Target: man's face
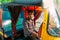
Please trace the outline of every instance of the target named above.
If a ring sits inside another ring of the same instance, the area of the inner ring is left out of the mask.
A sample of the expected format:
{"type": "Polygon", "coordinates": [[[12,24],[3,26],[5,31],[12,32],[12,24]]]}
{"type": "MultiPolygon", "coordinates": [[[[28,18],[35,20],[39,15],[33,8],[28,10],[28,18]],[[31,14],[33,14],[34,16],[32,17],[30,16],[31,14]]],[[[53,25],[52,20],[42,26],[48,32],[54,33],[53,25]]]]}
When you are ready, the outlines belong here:
{"type": "Polygon", "coordinates": [[[34,19],[34,12],[32,12],[30,16],[31,19],[34,19]]]}

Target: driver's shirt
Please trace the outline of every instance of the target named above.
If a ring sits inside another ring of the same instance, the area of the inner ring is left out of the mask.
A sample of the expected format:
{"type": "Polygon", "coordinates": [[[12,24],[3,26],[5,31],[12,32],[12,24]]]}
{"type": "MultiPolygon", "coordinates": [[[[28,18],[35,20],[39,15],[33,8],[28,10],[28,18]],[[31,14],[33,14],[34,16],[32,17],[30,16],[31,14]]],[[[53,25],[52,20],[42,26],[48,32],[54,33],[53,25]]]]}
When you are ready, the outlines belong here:
{"type": "Polygon", "coordinates": [[[34,21],[32,21],[32,24],[29,20],[25,19],[24,22],[24,28],[23,26],[24,32],[24,36],[26,37],[30,36],[31,32],[35,31],[34,30],[34,23],[33,25],[34,21]],[[28,25],[28,29],[32,31],[29,31],[25,28],[27,28],[28,25]]]}

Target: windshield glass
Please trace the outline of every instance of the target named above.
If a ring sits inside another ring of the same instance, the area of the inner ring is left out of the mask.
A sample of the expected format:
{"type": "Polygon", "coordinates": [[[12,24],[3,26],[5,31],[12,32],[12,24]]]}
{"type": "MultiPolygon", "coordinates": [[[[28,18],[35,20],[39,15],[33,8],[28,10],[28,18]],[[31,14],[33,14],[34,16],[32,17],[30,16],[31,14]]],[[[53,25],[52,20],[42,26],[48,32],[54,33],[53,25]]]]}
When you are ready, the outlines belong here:
{"type": "Polygon", "coordinates": [[[60,36],[60,0],[55,0],[54,3],[55,7],[54,5],[55,8],[51,7],[53,8],[49,8],[51,9],[49,12],[49,22],[48,29],[48,33],[53,36],[60,36]]]}

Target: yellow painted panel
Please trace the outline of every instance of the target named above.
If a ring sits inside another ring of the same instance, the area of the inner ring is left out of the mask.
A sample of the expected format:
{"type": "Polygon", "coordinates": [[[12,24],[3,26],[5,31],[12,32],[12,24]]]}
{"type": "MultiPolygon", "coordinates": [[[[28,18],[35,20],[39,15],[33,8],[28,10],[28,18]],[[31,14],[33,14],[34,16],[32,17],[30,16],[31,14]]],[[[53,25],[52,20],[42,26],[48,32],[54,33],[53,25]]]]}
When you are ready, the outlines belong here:
{"type": "Polygon", "coordinates": [[[48,16],[48,12],[45,8],[44,11],[44,17],[43,21],[44,19],[42,27],[42,32],[41,36],[42,40],[60,40],[60,37],[56,37],[52,36],[47,33],[47,26],[48,16]]]}

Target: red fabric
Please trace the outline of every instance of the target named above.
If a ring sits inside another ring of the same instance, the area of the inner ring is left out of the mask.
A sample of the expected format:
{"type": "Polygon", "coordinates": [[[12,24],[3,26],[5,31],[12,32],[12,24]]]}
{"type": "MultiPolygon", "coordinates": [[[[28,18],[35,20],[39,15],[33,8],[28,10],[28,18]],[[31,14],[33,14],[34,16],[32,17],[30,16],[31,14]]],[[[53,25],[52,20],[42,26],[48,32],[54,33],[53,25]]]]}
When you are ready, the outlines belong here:
{"type": "Polygon", "coordinates": [[[24,16],[24,18],[27,18],[28,16],[28,11],[25,11],[24,16]]]}
{"type": "Polygon", "coordinates": [[[34,6],[29,6],[28,5],[27,10],[35,10],[34,6]]]}
{"type": "Polygon", "coordinates": [[[42,26],[44,24],[40,24],[42,25],[40,26],[38,32],[38,37],[41,38],[42,30],[42,26]]]}
{"type": "Polygon", "coordinates": [[[40,16],[42,12],[38,11],[40,12],[36,12],[36,14],[34,20],[36,21],[40,16]]]}
{"type": "Polygon", "coordinates": [[[35,10],[42,11],[42,7],[38,6],[35,6],[35,10]]]}
{"type": "Polygon", "coordinates": [[[23,6],[22,9],[24,11],[26,11],[26,7],[23,6]]]}

